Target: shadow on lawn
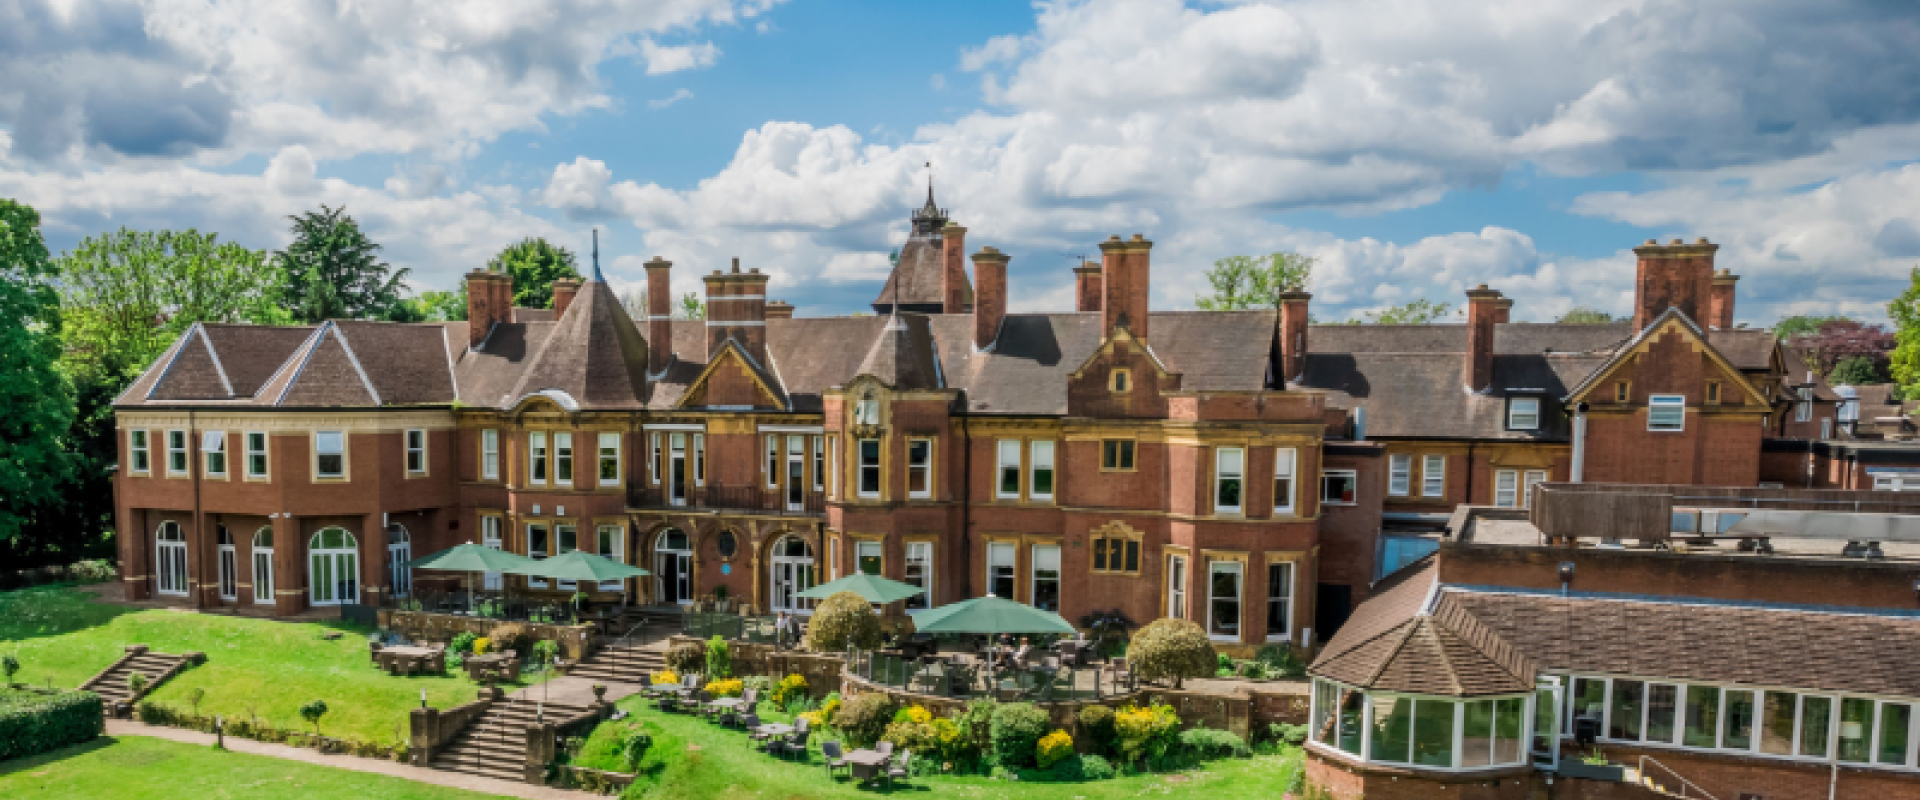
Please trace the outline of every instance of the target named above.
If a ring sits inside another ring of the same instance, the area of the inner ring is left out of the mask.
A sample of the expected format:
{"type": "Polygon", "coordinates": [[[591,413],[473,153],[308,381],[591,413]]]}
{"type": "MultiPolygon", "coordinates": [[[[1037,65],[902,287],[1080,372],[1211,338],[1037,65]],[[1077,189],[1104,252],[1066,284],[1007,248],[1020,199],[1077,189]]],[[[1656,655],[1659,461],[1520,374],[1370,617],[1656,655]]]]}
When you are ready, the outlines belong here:
{"type": "Polygon", "coordinates": [[[17,642],[29,639],[59,636],[108,624],[120,617],[148,610],[137,607],[101,601],[101,592],[78,586],[39,586],[0,593],[0,643],[17,642]]]}
{"type": "MultiPolygon", "coordinates": [[[[23,758],[0,761],[0,777],[4,777],[93,752],[111,746],[119,741],[114,737],[103,735],[93,740],[61,748],[53,751],[23,758]]],[[[147,762],[163,760],[172,756],[162,753],[160,758],[144,758],[139,760],[147,762]]],[[[131,763],[118,763],[114,766],[134,767],[140,765],[131,763]]]]}

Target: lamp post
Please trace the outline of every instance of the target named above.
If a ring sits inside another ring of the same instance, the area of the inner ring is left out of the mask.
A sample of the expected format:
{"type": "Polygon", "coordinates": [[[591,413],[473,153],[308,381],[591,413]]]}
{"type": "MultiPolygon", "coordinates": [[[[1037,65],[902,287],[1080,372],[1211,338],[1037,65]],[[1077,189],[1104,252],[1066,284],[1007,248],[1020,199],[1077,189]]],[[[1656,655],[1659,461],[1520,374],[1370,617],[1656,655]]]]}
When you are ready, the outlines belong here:
{"type": "Polygon", "coordinates": [[[216,715],[215,719],[216,749],[224,749],[224,727],[222,715],[216,715]]]}
{"type": "Polygon", "coordinates": [[[424,688],[420,690],[420,706],[423,710],[428,707],[427,692],[424,688]]]}

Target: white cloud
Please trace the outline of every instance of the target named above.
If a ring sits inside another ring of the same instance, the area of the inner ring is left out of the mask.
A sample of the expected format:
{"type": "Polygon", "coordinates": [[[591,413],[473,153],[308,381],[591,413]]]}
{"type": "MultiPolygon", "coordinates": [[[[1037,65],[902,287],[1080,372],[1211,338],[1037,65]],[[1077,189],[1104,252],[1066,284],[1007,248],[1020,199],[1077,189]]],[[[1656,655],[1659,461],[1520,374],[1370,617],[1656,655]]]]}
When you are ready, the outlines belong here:
{"type": "Polygon", "coordinates": [[[649,107],[655,109],[663,109],[694,96],[693,92],[685,88],[680,88],[667,97],[648,101],[649,107]]]}
{"type": "Polygon", "coordinates": [[[720,57],[720,50],[711,42],[671,46],[660,45],[648,38],[640,43],[640,56],[646,64],[646,75],[657,75],[710,66],[720,57]]]}

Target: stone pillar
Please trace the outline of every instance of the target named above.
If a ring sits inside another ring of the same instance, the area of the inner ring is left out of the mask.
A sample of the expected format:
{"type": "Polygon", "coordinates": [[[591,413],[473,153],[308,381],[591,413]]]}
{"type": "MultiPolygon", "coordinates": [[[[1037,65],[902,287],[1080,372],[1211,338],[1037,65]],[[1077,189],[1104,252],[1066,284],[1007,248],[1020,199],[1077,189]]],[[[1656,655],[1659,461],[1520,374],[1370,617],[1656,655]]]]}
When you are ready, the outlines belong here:
{"type": "Polygon", "coordinates": [[[307,607],[307,572],[306,568],[307,540],[302,536],[299,521],[288,514],[282,513],[272,519],[274,550],[273,562],[274,570],[275,614],[279,616],[295,616],[307,607]]]}
{"type": "Polygon", "coordinates": [[[437,708],[413,708],[409,715],[410,724],[409,759],[414,766],[427,767],[431,765],[433,744],[438,740],[438,730],[440,723],[440,713],[437,708]]]}

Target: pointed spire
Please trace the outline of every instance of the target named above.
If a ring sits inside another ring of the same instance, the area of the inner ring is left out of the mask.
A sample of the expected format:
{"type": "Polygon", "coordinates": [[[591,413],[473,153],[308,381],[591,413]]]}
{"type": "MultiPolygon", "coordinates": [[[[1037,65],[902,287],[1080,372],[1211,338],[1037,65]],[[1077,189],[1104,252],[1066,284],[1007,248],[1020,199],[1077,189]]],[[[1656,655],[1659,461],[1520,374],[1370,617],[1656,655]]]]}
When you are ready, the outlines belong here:
{"type": "Polygon", "coordinates": [[[592,263],[593,272],[591,280],[597,282],[604,282],[604,278],[601,271],[598,259],[598,244],[597,227],[592,229],[593,236],[592,263]]]}

